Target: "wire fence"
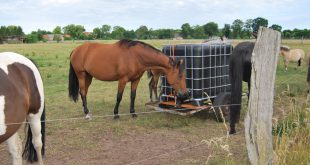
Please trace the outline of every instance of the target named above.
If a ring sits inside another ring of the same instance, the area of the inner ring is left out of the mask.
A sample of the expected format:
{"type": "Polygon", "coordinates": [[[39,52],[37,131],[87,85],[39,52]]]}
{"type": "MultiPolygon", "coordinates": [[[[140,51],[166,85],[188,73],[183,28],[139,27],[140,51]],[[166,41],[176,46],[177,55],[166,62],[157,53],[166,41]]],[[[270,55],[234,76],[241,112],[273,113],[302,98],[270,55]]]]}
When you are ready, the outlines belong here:
{"type": "MultiPolygon", "coordinates": [[[[86,120],[85,117],[71,117],[67,118],[61,118],[51,119],[47,119],[40,122],[54,122],[65,121],[82,120],[86,120]]],[[[208,110],[210,109],[214,111],[214,108],[218,108],[221,109],[221,107],[225,107],[241,105],[242,104],[225,104],[227,105],[222,105],[214,106],[210,105],[208,108],[204,107],[198,110],[208,110]]],[[[134,113],[135,114],[139,115],[150,114],[159,113],[168,112],[164,110],[162,111],[153,110],[153,111],[142,112],[138,112],[134,113]]],[[[90,117],[93,118],[104,118],[113,117],[116,115],[112,114],[114,115],[110,114],[112,115],[95,115],[90,117]]],[[[13,125],[25,124],[29,124],[31,122],[25,121],[23,122],[9,123],[5,123],[6,126],[13,125]]],[[[124,113],[120,114],[117,115],[121,116],[128,116],[132,115],[133,113],[124,113]]],[[[187,108],[175,108],[172,110],[177,111],[187,110],[185,109],[187,108]]],[[[2,124],[0,123],[0,125],[4,125],[2,124]]],[[[92,121],[91,119],[90,121],[92,121]]]]}

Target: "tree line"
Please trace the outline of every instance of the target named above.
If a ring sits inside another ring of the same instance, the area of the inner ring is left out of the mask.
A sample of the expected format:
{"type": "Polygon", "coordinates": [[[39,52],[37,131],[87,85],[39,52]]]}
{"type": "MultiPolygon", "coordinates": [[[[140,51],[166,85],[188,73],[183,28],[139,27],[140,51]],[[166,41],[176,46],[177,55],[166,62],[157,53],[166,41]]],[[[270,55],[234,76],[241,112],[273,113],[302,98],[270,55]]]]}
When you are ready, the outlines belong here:
{"type": "MultiPolygon", "coordinates": [[[[248,39],[252,37],[252,34],[258,31],[259,26],[269,27],[282,33],[282,38],[290,39],[305,38],[310,39],[310,29],[304,29],[282,30],[282,26],[275,24],[269,25],[268,20],[262,17],[258,17],[254,19],[248,19],[244,21],[237,19],[230,24],[224,24],[224,28],[220,28],[216,22],[209,22],[203,25],[190,25],[189,23],[185,23],[178,29],[165,28],[161,29],[153,29],[143,25],[135,30],[128,30],[121,26],[113,26],[106,24],[94,28],[91,33],[86,33],[84,26],[72,24],[66,26],[62,28],[58,26],[52,31],[41,30],[33,31],[29,34],[25,35],[20,26],[1,26],[0,31],[0,41],[9,36],[25,36],[25,41],[31,43],[40,41],[44,41],[43,35],[48,34],[60,34],[58,35],[66,34],[65,39],[68,40],[85,40],[102,39],[106,40],[113,39],[124,39],[122,38],[131,39],[170,39],[174,38],[195,39],[206,39],[215,36],[224,36],[231,39],[248,39]]],[[[60,39],[55,37],[55,41],[60,39]]]]}
{"type": "Polygon", "coordinates": [[[1,26],[0,29],[0,42],[1,44],[3,40],[9,37],[23,37],[24,35],[24,33],[21,27],[19,26],[9,25],[11,26],[1,26]]]}

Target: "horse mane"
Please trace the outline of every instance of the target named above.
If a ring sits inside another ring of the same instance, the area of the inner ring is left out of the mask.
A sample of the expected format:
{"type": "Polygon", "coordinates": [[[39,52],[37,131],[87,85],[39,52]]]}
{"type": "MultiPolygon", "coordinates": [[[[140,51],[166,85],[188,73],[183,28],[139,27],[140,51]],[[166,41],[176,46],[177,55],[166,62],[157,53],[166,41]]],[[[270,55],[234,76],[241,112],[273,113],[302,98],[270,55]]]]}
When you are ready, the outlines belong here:
{"type": "Polygon", "coordinates": [[[118,42],[120,46],[126,46],[128,48],[135,46],[139,44],[143,45],[145,48],[149,48],[157,52],[162,52],[151,45],[141,41],[134,40],[124,39],[123,39],[118,42]]]}
{"type": "Polygon", "coordinates": [[[290,51],[290,48],[288,46],[282,45],[281,47],[280,45],[280,50],[286,51],[286,52],[290,51]]]}

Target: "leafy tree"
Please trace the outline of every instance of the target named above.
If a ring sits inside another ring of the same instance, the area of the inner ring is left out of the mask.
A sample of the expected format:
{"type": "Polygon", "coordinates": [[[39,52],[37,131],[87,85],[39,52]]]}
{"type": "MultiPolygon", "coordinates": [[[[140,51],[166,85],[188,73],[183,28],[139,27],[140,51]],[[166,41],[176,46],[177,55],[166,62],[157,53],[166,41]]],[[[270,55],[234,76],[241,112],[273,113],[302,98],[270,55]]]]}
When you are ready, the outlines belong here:
{"type": "Polygon", "coordinates": [[[16,33],[16,26],[10,25],[11,26],[7,26],[7,35],[10,36],[17,34],[16,33]]]}
{"type": "Polygon", "coordinates": [[[63,29],[65,34],[67,34],[72,35],[70,36],[74,39],[82,39],[83,35],[83,32],[85,32],[85,28],[81,25],[77,25],[72,24],[65,26],[63,29]]]}
{"type": "Polygon", "coordinates": [[[62,38],[61,34],[54,34],[54,36],[53,40],[56,41],[57,41],[58,44],[61,40],[62,42],[62,38]]]}
{"type": "Polygon", "coordinates": [[[149,31],[150,35],[150,38],[153,39],[158,39],[158,31],[157,30],[153,30],[152,27],[149,31]]]}
{"type": "Polygon", "coordinates": [[[126,31],[123,27],[119,26],[115,26],[114,25],[113,30],[111,34],[112,39],[124,39],[125,38],[124,34],[126,31]]]}
{"type": "Polygon", "coordinates": [[[268,20],[264,18],[260,17],[258,17],[254,19],[252,25],[253,32],[257,33],[259,29],[260,26],[267,27],[268,27],[268,20]]]}
{"type": "Polygon", "coordinates": [[[193,27],[193,35],[192,33],[193,37],[193,38],[198,39],[204,39],[206,37],[204,29],[204,27],[199,25],[197,25],[193,27]]]}
{"type": "Polygon", "coordinates": [[[209,36],[210,37],[215,36],[217,35],[219,30],[218,29],[218,24],[214,22],[210,22],[208,23],[203,26],[205,34],[209,36]]]}
{"type": "Polygon", "coordinates": [[[284,30],[282,33],[283,38],[292,38],[293,36],[293,34],[291,30],[284,30]]]}
{"type": "Polygon", "coordinates": [[[305,31],[307,30],[302,30],[298,29],[294,28],[296,29],[293,29],[292,34],[293,32],[293,37],[296,38],[301,38],[305,37],[305,31]]]}
{"type": "Polygon", "coordinates": [[[19,26],[17,26],[16,35],[19,36],[24,36],[24,33],[21,27],[19,26]]]}
{"type": "Polygon", "coordinates": [[[61,34],[62,32],[61,31],[61,27],[60,26],[56,26],[53,31],[54,34],[61,34]]]}
{"type": "Polygon", "coordinates": [[[37,43],[38,41],[38,34],[36,32],[32,32],[31,34],[26,35],[26,37],[25,42],[28,43],[37,43]]]}
{"type": "Polygon", "coordinates": [[[231,35],[231,29],[230,24],[225,24],[223,29],[222,32],[223,35],[228,38],[231,38],[232,33],[231,35]]]}
{"type": "Polygon", "coordinates": [[[1,26],[0,29],[0,43],[2,43],[7,37],[12,36],[21,37],[25,35],[21,27],[19,26],[11,25],[9,26],[1,26]]]}
{"type": "Polygon", "coordinates": [[[111,26],[106,24],[104,25],[102,25],[101,30],[101,37],[99,38],[105,39],[109,39],[109,38],[111,34],[111,26]]]}
{"type": "Polygon", "coordinates": [[[157,33],[157,38],[160,39],[170,39],[174,37],[174,33],[175,34],[173,29],[157,29],[159,30],[155,30],[156,35],[157,33]]]}
{"type": "Polygon", "coordinates": [[[134,30],[129,30],[131,31],[125,31],[124,33],[124,37],[127,39],[135,39],[136,38],[136,34],[134,30]]]}
{"type": "Polygon", "coordinates": [[[242,35],[242,29],[244,24],[242,20],[238,19],[237,19],[235,20],[234,20],[231,27],[232,29],[232,34],[233,38],[240,38],[244,37],[242,35]]]}
{"type": "Polygon", "coordinates": [[[5,26],[1,26],[0,29],[0,44],[1,44],[7,35],[6,32],[6,27],[5,26]]]}
{"type": "Polygon", "coordinates": [[[94,38],[99,39],[100,39],[102,35],[101,30],[101,29],[97,27],[93,29],[93,34],[94,38]]]}
{"type": "Polygon", "coordinates": [[[242,31],[243,35],[243,38],[250,38],[252,36],[253,28],[252,30],[253,19],[247,19],[244,24],[243,29],[243,33],[242,31]]]}
{"type": "Polygon", "coordinates": [[[189,23],[184,23],[181,27],[181,36],[186,39],[191,38],[192,33],[193,29],[191,27],[189,23]]]}
{"type": "Polygon", "coordinates": [[[3,34],[5,34],[7,36],[23,36],[24,34],[22,28],[19,26],[12,25],[5,27],[6,26],[2,26],[3,34]]]}
{"type": "Polygon", "coordinates": [[[282,28],[282,26],[276,24],[272,24],[274,25],[270,26],[271,29],[276,30],[280,32],[281,32],[282,28]]]}
{"type": "Polygon", "coordinates": [[[138,39],[149,39],[150,38],[150,34],[148,29],[147,26],[142,25],[142,26],[139,27],[135,32],[136,35],[138,39]]]}

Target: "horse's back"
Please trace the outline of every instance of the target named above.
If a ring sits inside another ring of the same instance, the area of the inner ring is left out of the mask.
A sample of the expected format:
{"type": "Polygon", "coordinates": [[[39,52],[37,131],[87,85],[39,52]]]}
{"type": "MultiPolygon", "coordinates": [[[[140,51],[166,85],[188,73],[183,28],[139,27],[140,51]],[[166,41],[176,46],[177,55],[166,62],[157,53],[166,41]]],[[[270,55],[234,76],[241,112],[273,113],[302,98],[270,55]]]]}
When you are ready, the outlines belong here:
{"type": "Polygon", "coordinates": [[[110,44],[90,43],[85,43],[85,44],[78,46],[72,53],[70,58],[71,62],[75,69],[80,70],[85,70],[87,66],[91,66],[108,65],[112,63],[113,63],[115,57],[116,59],[118,55],[117,49],[115,49],[115,45],[114,44],[110,44]]]}
{"type": "Polygon", "coordinates": [[[290,50],[290,61],[297,61],[301,59],[301,60],[304,59],[305,55],[305,53],[303,49],[294,49],[290,50]]]}
{"type": "Polygon", "coordinates": [[[136,67],[134,62],[136,59],[131,55],[130,51],[118,45],[118,43],[112,44],[87,43],[86,43],[75,49],[72,53],[70,58],[72,66],[77,74],[80,72],[86,72],[96,78],[100,80],[109,81],[113,81],[117,80],[122,77],[133,72],[131,69],[136,67]]]}

